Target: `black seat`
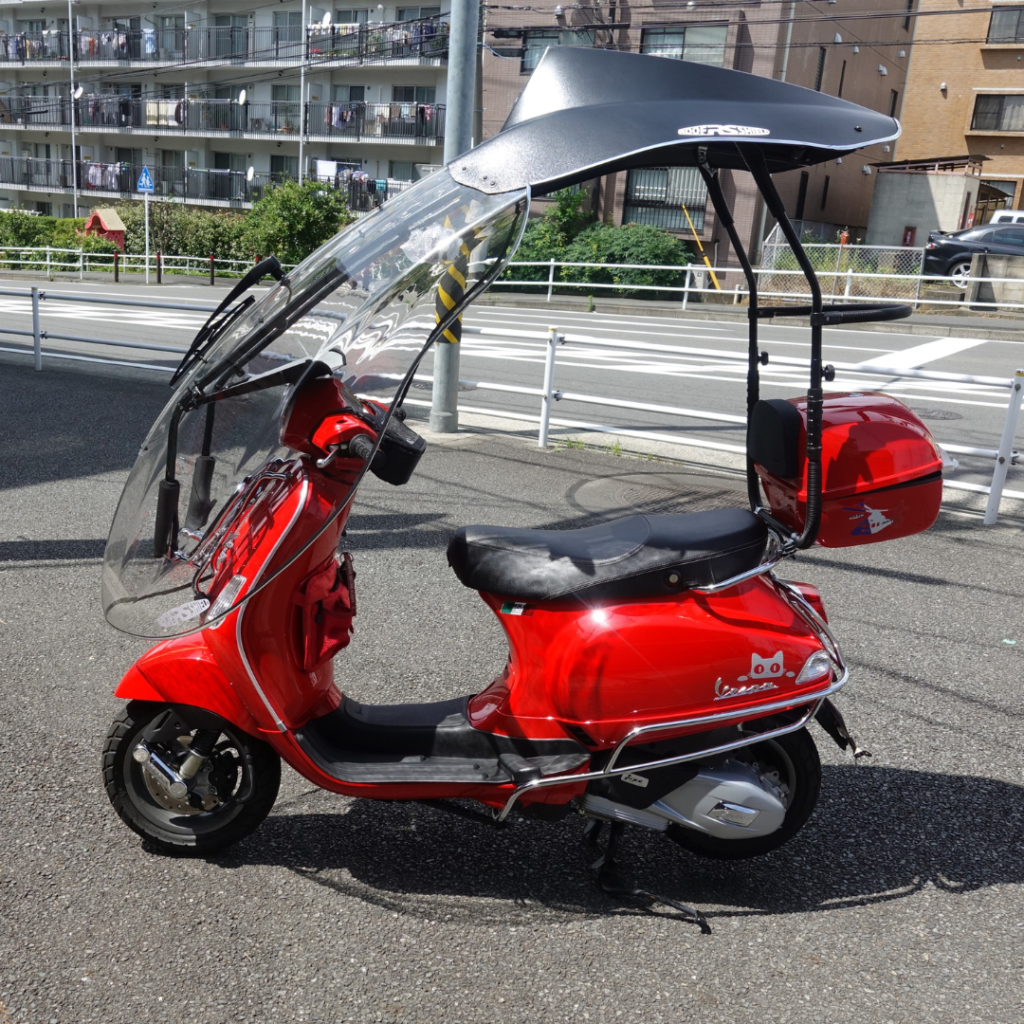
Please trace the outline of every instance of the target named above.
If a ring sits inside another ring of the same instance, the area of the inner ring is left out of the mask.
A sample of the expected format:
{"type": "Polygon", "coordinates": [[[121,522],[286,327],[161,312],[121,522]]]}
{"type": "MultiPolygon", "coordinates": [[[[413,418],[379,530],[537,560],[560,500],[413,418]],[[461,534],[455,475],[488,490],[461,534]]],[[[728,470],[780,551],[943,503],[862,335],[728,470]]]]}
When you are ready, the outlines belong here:
{"type": "Polygon", "coordinates": [[[482,526],[463,527],[452,536],[447,549],[448,561],[462,583],[470,588],[520,600],[549,600],[573,596],[583,599],[631,599],[660,596],[719,582],[759,566],[766,547],[767,527],[756,515],[740,508],[671,515],[636,515],[577,530],[537,530],[482,526]]]}

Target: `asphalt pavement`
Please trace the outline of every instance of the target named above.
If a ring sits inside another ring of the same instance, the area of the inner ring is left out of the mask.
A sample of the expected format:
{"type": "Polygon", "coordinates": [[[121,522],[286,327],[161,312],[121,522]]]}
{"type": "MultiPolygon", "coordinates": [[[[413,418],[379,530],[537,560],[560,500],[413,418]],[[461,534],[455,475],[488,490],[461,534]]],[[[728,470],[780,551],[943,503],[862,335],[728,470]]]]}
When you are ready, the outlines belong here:
{"type": "MultiPolygon", "coordinates": [[[[0,1019],[4,1024],[178,1022],[450,1022],[627,1021],[716,1024],[1017,1022],[1024,1018],[1024,758],[1020,741],[1024,578],[1022,522],[1011,517],[986,530],[974,515],[948,508],[926,535],[868,547],[811,552],[785,565],[785,575],[818,584],[853,671],[838,703],[873,758],[856,764],[815,729],[826,772],[819,808],[793,842],[765,858],[735,863],[700,860],[653,833],[630,831],[625,851],[641,885],[702,907],[715,931],[705,937],[666,906],[616,902],[596,892],[586,876],[580,818],[552,824],[518,820],[502,832],[422,806],[355,801],[321,793],[287,769],[274,813],[254,836],[220,856],[186,861],[152,853],[113,814],[102,788],[99,767],[104,734],[120,707],[111,690],[146,645],[106,627],[98,607],[100,555],[123,480],[168,389],[138,371],[49,366],[37,375],[8,355],[0,364],[0,721],[0,1019]]],[[[371,479],[357,502],[351,524],[360,589],[355,641],[335,661],[341,687],[363,702],[426,701],[477,691],[501,670],[506,655],[500,629],[477,595],[461,587],[444,561],[449,532],[468,522],[567,528],[633,509],[695,509],[742,503],[741,480],[689,464],[641,461],[590,450],[538,450],[519,438],[468,433],[430,447],[411,483],[397,490],[371,479]]]]}

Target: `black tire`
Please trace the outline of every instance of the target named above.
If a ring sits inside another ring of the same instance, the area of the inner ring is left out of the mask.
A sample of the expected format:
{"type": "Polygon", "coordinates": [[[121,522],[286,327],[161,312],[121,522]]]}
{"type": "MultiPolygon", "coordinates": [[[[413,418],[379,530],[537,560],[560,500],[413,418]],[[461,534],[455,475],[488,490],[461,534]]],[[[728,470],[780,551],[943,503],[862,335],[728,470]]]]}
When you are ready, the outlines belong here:
{"type": "Polygon", "coordinates": [[[667,833],[678,845],[695,854],[709,858],[726,860],[743,859],[762,855],[776,849],[793,837],[806,822],[816,806],[821,784],[821,764],[814,741],[805,728],[775,739],[752,745],[734,752],[732,756],[747,763],[757,762],[764,769],[778,771],[780,779],[790,791],[782,827],[772,834],[760,837],[734,840],[720,838],[675,824],[670,825],[667,833]]]}
{"type": "MultiPolygon", "coordinates": [[[[190,799],[175,802],[161,794],[132,755],[146,729],[169,708],[164,704],[137,701],[129,703],[109,729],[103,755],[103,775],[108,797],[123,822],[158,849],[168,853],[189,856],[205,855],[237,842],[255,831],[273,807],[279,789],[281,769],[279,756],[268,744],[247,734],[222,719],[203,711],[203,725],[208,728],[212,721],[221,731],[214,752],[197,777],[196,791],[190,799]],[[216,804],[209,809],[194,805],[203,795],[216,804]]],[[[188,753],[185,745],[177,741],[159,744],[159,756],[176,769],[188,753]]]]}

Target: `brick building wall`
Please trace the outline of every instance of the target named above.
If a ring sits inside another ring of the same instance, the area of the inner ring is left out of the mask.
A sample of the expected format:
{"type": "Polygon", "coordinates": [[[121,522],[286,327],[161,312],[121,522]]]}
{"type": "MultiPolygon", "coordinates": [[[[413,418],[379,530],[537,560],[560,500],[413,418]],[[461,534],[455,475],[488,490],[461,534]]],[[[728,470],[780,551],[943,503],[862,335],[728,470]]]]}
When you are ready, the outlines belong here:
{"type": "MultiPolygon", "coordinates": [[[[1020,6],[976,0],[922,0],[919,11],[959,12],[917,18],[902,117],[903,134],[895,148],[895,157],[901,161],[976,154],[988,157],[982,167],[981,182],[998,182],[1002,187],[977,188],[975,195],[988,196],[990,206],[1001,202],[1000,191],[1019,209],[1024,203],[1024,19],[1013,16],[1020,6]],[[976,126],[979,98],[983,104],[980,121],[989,127],[976,126]]],[[[988,219],[992,208],[976,210],[976,219],[988,219]]]]}
{"type": "MultiPolygon", "coordinates": [[[[566,6],[561,29],[551,9],[520,11],[485,7],[482,98],[483,138],[498,132],[529,76],[539,42],[605,46],[636,52],[648,52],[666,38],[704,39],[702,30],[715,29],[724,42],[719,52],[694,50],[698,58],[726,67],[821,90],[887,113],[900,106],[911,33],[902,16],[868,21],[835,22],[830,16],[838,7],[810,0],[789,3],[762,3],[758,8],[721,6],[689,10],[681,4],[605,5],[593,8],[566,6]]],[[[826,234],[845,226],[862,236],[867,225],[874,177],[862,168],[891,158],[880,145],[837,162],[778,176],[775,182],[791,216],[826,234]]],[[[723,191],[732,204],[741,239],[756,253],[771,224],[748,174],[722,172],[723,191]]],[[[595,183],[596,211],[604,221],[621,224],[628,201],[629,172],[620,172],[595,183]]],[[[717,249],[719,263],[734,263],[727,239],[708,204],[698,234],[710,254],[717,249]]],[[[905,14],[907,0],[864,0],[858,11],[905,14]]],[[[688,238],[687,228],[666,222],[668,228],[688,238]]]]}

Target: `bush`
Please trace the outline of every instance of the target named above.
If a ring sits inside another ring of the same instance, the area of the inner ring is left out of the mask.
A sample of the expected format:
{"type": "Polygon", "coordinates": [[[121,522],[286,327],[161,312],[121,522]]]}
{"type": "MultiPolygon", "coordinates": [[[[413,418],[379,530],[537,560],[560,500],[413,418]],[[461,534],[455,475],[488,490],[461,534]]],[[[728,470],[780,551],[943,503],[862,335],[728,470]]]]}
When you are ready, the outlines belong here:
{"type": "MultiPolygon", "coordinates": [[[[514,258],[518,261],[562,261],[567,247],[575,236],[587,223],[588,217],[581,209],[588,196],[584,190],[564,189],[553,194],[555,205],[547,209],[542,217],[531,219],[526,225],[522,240],[514,258]]],[[[505,272],[505,278],[515,280],[533,280],[547,282],[550,270],[542,266],[516,267],[505,272]]]]}
{"type": "MultiPolygon", "coordinates": [[[[204,210],[165,202],[150,202],[150,253],[160,252],[166,255],[189,256],[207,259],[211,253],[218,259],[250,259],[241,242],[245,223],[245,216],[233,212],[204,210]]],[[[127,253],[140,254],[145,252],[145,230],[144,203],[128,202],[120,205],[117,210],[125,226],[125,248],[127,253]]]]}
{"type": "Polygon", "coordinates": [[[338,190],[327,188],[315,180],[308,179],[301,184],[294,181],[288,181],[271,189],[256,203],[246,218],[241,242],[249,257],[275,255],[283,263],[298,264],[353,219],[348,210],[345,196],[338,190]]]}
{"type": "MultiPolygon", "coordinates": [[[[543,217],[531,220],[526,226],[521,244],[514,257],[516,261],[602,263],[601,267],[562,267],[556,280],[567,283],[620,284],[625,286],[619,294],[653,297],[650,291],[637,292],[636,286],[665,287],[680,284],[680,272],[673,270],[624,270],[615,265],[630,264],[684,266],[694,258],[686,243],[662,229],[647,225],[629,224],[620,227],[599,223],[588,223],[589,217],[581,211],[588,194],[581,190],[564,189],[554,194],[555,204],[546,211],[543,217]]],[[[550,268],[539,265],[530,267],[517,266],[507,270],[503,276],[507,280],[547,282],[550,268]]],[[[608,289],[601,289],[599,294],[609,294],[608,289]]]]}
{"type": "MultiPolygon", "coordinates": [[[[601,263],[601,267],[562,267],[561,280],[582,283],[636,285],[655,287],[673,286],[679,284],[680,272],[676,270],[622,269],[618,264],[634,264],[677,267],[684,267],[693,258],[687,244],[664,230],[653,226],[630,223],[620,227],[604,224],[594,224],[584,229],[564,250],[564,262],[601,263]]],[[[621,294],[650,295],[650,292],[637,292],[626,288],[621,294]]]]}

